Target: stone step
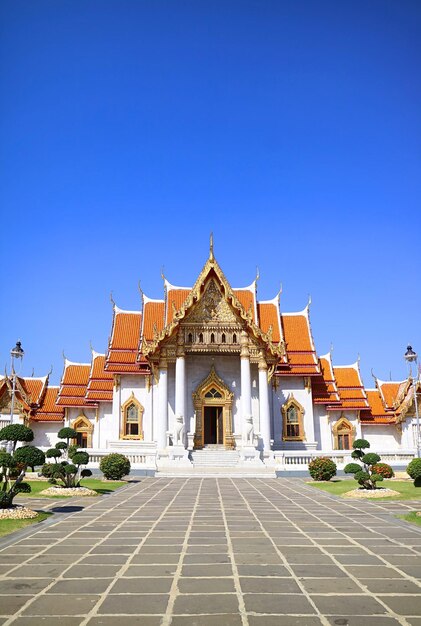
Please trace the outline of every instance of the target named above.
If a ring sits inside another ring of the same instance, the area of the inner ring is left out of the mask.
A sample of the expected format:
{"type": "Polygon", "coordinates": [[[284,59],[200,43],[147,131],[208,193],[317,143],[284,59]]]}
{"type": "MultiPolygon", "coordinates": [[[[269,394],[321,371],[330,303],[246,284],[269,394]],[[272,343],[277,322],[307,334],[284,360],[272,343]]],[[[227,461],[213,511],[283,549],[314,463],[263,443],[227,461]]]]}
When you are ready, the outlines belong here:
{"type": "Polygon", "coordinates": [[[200,477],[229,478],[276,478],[276,474],[273,468],[261,467],[252,468],[240,467],[194,467],[192,464],[191,468],[187,467],[180,468],[174,467],[169,467],[156,472],[155,476],[158,478],[173,478],[200,477]]]}
{"type": "Polygon", "coordinates": [[[194,467],[204,467],[208,468],[217,467],[233,467],[237,466],[239,459],[239,454],[236,450],[214,449],[207,448],[202,450],[194,451],[191,454],[191,459],[194,467]]]}

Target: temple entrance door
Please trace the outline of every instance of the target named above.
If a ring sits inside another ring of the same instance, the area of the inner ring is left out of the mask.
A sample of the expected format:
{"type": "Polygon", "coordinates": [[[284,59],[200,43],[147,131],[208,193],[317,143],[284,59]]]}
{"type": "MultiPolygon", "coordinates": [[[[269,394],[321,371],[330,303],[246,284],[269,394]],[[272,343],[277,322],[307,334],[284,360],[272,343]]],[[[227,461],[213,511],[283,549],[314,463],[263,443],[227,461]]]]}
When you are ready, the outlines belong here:
{"type": "Polygon", "coordinates": [[[215,444],[224,444],[223,429],[223,406],[204,406],[203,409],[204,437],[204,445],[215,444]]]}

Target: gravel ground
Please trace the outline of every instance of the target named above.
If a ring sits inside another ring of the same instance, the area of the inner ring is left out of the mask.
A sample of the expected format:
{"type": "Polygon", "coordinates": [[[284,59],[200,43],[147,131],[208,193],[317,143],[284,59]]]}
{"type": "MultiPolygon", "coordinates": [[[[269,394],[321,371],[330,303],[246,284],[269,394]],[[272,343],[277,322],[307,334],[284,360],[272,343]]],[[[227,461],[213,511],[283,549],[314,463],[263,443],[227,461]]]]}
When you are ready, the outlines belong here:
{"type": "Polygon", "coordinates": [[[397,491],[391,489],[383,488],[384,489],[369,490],[357,489],[348,492],[344,494],[344,497],[351,498],[360,498],[364,499],[379,498],[391,496],[395,496],[400,495],[397,491]]]}
{"type": "Polygon", "coordinates": [[[40,492],[40,495],[57,496],[64,496],[68,497],[77,496],[98,496],[97,492],[87,488],[83,487],[71,488],[57,487],[53,486],[46,489],[40,492]]]}
{"type": "Polygon", "coordinates": [[[15,507],[4,509],[0,509],[0,519],[32,519],[38,516],[38,513],[26,507],[22,506],[15,506],[15,507]]]}

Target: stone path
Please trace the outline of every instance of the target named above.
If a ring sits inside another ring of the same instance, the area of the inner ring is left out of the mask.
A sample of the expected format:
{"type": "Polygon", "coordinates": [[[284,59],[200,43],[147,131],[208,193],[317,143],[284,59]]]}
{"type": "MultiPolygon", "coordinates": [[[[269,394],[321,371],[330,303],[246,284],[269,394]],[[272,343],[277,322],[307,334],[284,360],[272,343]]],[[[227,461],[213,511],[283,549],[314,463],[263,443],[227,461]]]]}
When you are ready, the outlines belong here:
{"type": "Polygon", "coordinates": [[[31,506],[56,509],[52,523],[31,527],[24,536],[0,539],[0,624],[57,626],[98,625],[185,626],[355,626],[421,626],[421,531],[394,518],[393,513],[414,509],[416,503],[344,501],[314,489],[299,479],[147,478],[103,498],[63,501],[31,500],[31,506]]]}

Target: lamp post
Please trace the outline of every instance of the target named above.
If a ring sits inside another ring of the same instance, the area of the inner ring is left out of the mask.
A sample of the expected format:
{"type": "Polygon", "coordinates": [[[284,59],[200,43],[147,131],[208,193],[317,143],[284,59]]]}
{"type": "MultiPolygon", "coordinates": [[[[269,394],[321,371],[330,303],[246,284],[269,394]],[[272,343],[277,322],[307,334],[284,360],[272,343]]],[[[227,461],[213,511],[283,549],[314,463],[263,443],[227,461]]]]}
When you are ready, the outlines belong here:
{"type": "Polygon", "coordinates": [[[409,375],[412,379],[414,399],[415,406],[416,424],[416,443],[417,457],[420,458],[420,426],[418,406],[416,394],[416,389],[418,378],[418,374],[417,370],[416,365],[418,361],[417,354],[413,350],[411,345],[407,345],[407,350],[404,357],[407,362],[409,366],[409,375]],[[415,364],[416,374],[412,377],[412,369],[411,365],[413,362],[415,364]]]}
{"type": "Polygon", "coordinates": [[[21,342],[17,340],[16,345],[10,352],[11,358],[12,387],[11,407],[10,414],[10,423],[13,424],[14,406],[15,401],[16,381],[16,374],[14,366],[14,358],[23,358],[24,352],[21,346],[21,342]]]}

